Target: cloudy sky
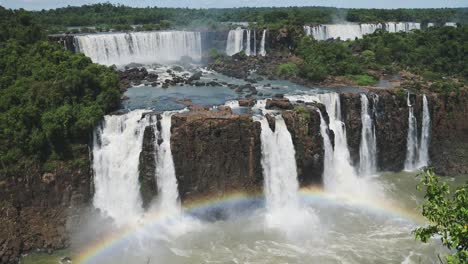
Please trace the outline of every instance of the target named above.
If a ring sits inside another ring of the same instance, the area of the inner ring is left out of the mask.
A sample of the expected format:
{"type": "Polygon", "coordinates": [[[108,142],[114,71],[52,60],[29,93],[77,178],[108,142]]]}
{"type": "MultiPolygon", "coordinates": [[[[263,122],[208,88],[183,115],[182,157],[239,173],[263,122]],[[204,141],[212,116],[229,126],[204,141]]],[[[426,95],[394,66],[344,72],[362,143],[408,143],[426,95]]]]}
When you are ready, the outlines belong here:
{"type": "Polygon", "coordinates": [[[0,5],[10,8],[23,8],[31,10],[49,9],[71,5],[77,6],[85,4],[91,4],[101,2],[105,2],[118,3],[133,6],[145,7],[148,6],[171,7],[213,8],[227,7],[260,6],[328,6],[352,8],[426,8],[449,7],[468,7],[468,0],[109,0],[105,1],[101,0],[0,0],[0,5]]]}

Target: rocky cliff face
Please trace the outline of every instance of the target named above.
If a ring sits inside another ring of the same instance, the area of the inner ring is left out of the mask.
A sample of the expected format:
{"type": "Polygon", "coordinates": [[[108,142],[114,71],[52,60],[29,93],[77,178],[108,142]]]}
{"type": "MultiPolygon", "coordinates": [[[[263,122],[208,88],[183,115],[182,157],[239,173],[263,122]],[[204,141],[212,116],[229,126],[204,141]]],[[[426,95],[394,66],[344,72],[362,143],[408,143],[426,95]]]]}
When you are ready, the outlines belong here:
{"type": "MultiPolygon", "coordinates": [[[[155,196],[157,196],[158,191],[157,188],[157,184],[155,176],[156,174],[156,151],[155,144],[158,144],[155,134],[155,129],[158,129],[153,126],[149,126],[145,128],[143,137],[143,141],[142,148],[139,159],[139,175],[140,191],[144,208],[147,209],[155,196]]],[[[154,122],[157,122],[158,116],[156,115],[152,117],[154,122]]]]}
{"type": "Polygon", "coordinates": [[[436,173],[443,175],[453,175],[468,174],[468,94],[466,90],[462,90],[459,94],[442,95],[438,94],[434,94],[428,97],[432,120],[431,140],[429,152],[431,163],[435,168],[436,173]]]}
{"type": "Polygon", "coordinates": [[[306,186],[312,184],[321,184],[324,165],[324,153],[323,140],[320,131],[320,117],[317,110],[319,110],[326,115],[325,119],[328,119],[323,105],[319,104],[311,104],[298,106],[292,111],[287,111],[282,114],[283,117],[290,133],[295,147],[298,176],[301,186],[306,186]]]}
{"type": "Polygon", "coordinates": [[[228,109],[218,112],[211,112],[203,110],[180,114],[175,114],[172,118],[172,128],[171,145],[176,173],[179,186],[179,193],[182,200],[199,196],[210,195],[222,196],[232,191],[252,191],[261,190],[263,182],[262,177],[261,157],[260,124],[252,121],[251,115],[239,115],[233,114],[228,109]]]}
{"type": "Polygon", "coordinates": [[[45,173],[36,166],[25,168],[23,174],[7,177],[0,177],[0,184],[1,188],[0,195],[0,263],[17,263],[20,253],[38,249],[43,250],[50,250],[63,248],[68,246],[70,229],[79,218],[81,209],[90,202],[92,177],[91,178],[88,148],[84,146],[75,154],[79,157],[73,163],[57,162],[53,169],[45,173]]]}

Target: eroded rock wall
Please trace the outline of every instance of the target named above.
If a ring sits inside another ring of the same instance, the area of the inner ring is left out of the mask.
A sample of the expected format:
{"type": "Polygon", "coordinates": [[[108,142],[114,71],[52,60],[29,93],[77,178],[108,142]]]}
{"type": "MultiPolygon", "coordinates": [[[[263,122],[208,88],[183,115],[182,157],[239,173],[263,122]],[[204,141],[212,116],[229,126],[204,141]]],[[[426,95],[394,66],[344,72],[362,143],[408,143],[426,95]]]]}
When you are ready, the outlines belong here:
{"type": "Polygon", "coordinates": [[[228,111],[222,112],[196,111],[190,113],[176,114],[172,117],[172,127],[171,146],[179,188],[179,194],[183,200],[196,197],[208,195],[223,196],[233,191],[241,191],[245,192],[261,190],[263,186],[261,160],[260,124],[253,121],[251,115],[239,115],[233,114],[228,111]]]}
{"type": "Polygon", "coordinates": [[[83,146],[76,151],[76,159],[72,162],[58,162],[46,173],[33,164],[28,168],[24,168],[23,173],[16,175],[1,175],[0,180],[0,263],[18,263],[20,253],[36,250],[51,250],[69,247],[69,236],[71,229],[80,219],[80,212],[90,201],[92,194],[92,179],[89,158],[89,152],[87,146],[83,146]]]}

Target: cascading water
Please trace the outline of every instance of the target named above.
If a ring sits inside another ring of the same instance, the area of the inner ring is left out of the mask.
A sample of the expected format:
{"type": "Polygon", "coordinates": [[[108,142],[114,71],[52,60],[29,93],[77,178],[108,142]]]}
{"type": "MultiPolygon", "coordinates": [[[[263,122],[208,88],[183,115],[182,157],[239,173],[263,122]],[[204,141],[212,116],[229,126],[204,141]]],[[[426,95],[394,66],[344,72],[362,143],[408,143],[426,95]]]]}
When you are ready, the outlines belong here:
{"type": "Polygon", "coordinates": [[[266,30],[263,30],[261,42],[260,49],[260,55],[262,56],[266,56],[265,44],[266,34],[266,30]]]}
{"type": "Polygon", "coordinates": [[[410,95],[408,92],[407,99],[407,103],[409,115],[408,116],[408,122],[407,145],[407,150],[405,164],[405,171],[411,171],[417,169],[417,156],[419,151],[417,131],[417,121],[414,115],[414,109],[411,103],[410,99],[410,95]]]}
{"type": "Polygon", "coordinates": [[[353,40],[356,38],[361,38],[365,35],[374,33],[376,30],[381,29],[394,33],[397,32],[408,32],[414,29],[420,29],[421,27],[420,23],[408,22],[391,22],[382,24],[381,23],[373,24],[355,24],[351,23],[343,24],[326,24],[315,26],[303,26],[306,34],[314,37],[314,39],[319,40],[336,39],[340,38],[342,40],[353,40]]]}
{"type": "Polygon", "coordinates": [[[75,42],[78,50],[93,60],[93,62],[106,65],[123,65],[131,63],[169,63],[179,61],[182,57],[187,56],[196,61],[200,61],[202,51],[201,36],[200,32],[174,31],[160,31],[156,32],[141,32],[123,33],[95,34],[75,36],[75,42]]]}
{"type": "Polygon", "coordinates": [[[246,30],[247,34],[247,37],[245,50],[245,54],[248,56],[252,55],[251,54],[251,30],[246,29],[248,30],[246,30]]]}
{"type": "Polygon", "coordinates": [[[320,102],[324,104],[328,113],[330,122],[329,123],[329,127],[334,133],[333,169],[328,168],[324,170],[328,173],[332,173],[332,175],[325,175],[333,180],[328,180],[328,185],[324,187],[327,191],[338,192],[343,191],[343,189],[353,188],[354,182],[356,182],[357,176],[354,167],[351,165],[349,149],[347,144],[346,129],[341,116],[341,107],[339,94],[335,93],[329,93],[325,94],[320,94],[319,97],[320,102]]]}
{"type": "Polygon", "coordinates": [[[244,36],[244,29],[240,28],[236,28],[235,30],[230,30],[228,34],[227,44],[226,49],[226,55],[231,56],[240,52],[243,50],[244,36]]]}
{"type": "Polygon", "coordinates": [[[371,114],[371,110],[369,106],[369,102],[367,97],[365,94],[361,94],[361,114],[362,128],[361,132],[360,153],[359,174],[362,176],[368,176],[372,175],[376,173],[376,153],[377,155],[376,142],[375,129],[372,118],[371,114]]]}
{"type": "Polygon", "coordinates": [[[142,118],[143,110],[136,110],[123,115],[114,115],[106,116],[101,126],[97,128],[94,134],[93,159],[94,180],[95,192],[93,201],[94,207],[99,209],[107,216],[112,218],[116,224],[120,225],[133,221],[143,213],[142,203],[139,189],[138,172],[139,156],[142,146],[144,129],[150,123],[148,118],[142,118]]]}
{"type": "MultiPolygon", "coordinates": [[[[256,56],[257,52],[256,31],[254,30],[246,29],[238,28],[229,31],[227,41],[226,49],[226,53],[229,57],[242,51],[245,51],[246,56],[256,56]],[[253,44],[252,41],[252,30],[253,32],[253,44]],[[246,38],[244,41],[244,32],[246,38]]],[[[265,40],[266,30],[264,30],[263,35],[261,42],[261,48],[259,54],[263,56],[267,55],[266,54],[265,49],[265,40]]]]}
{"type": "Polygon", "coordinates": [[[427,166],[429,163],[429,152],[430,130],[430,116],[427,98],[426,95],[423,95],[423,111],[422,128],[420,141],[419,146],[419,156],[418,163],[417,167],[419,168],[427,166]]]}
{"type": "Polygon", "coordinates": [[[171,122],[172,112],[165,112],[161,114],[160,127],[160,132],[155,128],[156,138],[162,139],[162,143],[155,142],[156,148],[156,178],[158,186],[158,193],[159,209],[166,213],[177,213],[181,211],[178,189],[178,185],[176,177],[170,142],[171,134],[171,122]]]}
{"type": "Polygon", "coordinates": [[[298,195],[299,185],[297,179],[297,172],[294,146],[289,132],[284,121],[281,116],[277,116],[276,119],[275,131],[273,132],[270,128],[266,117],[260,120],[261,125],[262,161],[263,171],[265,182],[265,186],[266,206],[268,211],[275,211],[290,207],[297,207],[298,203],[298,195]]]}
{"type": "Polygon", "coordinates": [[[329,190],[333,188],[333,184],[337,181],[334,179],[335,175],[332,170],[334,165],[333,163],[333,159],[334,151],[328,133],[328,126],[324,119],[320,110],[316,111],[319,113],[320,117],[320,132],[322,136],[324,145],[324,173],[323,171],[324,179],[323,178],[324,182],[325,189],[329,190]]]}

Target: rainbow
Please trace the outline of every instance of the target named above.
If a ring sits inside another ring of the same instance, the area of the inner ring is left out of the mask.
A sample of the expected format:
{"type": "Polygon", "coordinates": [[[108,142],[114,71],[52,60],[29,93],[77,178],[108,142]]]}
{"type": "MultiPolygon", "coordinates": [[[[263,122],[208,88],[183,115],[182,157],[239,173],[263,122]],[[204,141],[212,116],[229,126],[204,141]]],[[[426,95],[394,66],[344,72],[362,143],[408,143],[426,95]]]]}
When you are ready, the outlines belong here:
{"type": "MultiPolygon", "coordinates": [[[[74,258],[74,263],[85,264],[98,263],[98,259],[112,253],[115,250],[121,245],[130,240],[134,234],[150,226],[158,224],[174,215],[170,215],[156,212],[154,213],[148,213],[138,222],[120,229],[102,238],[95,241],[79,252],[74,258]]],[[[192,201],[183,205],[183,212],[190,213],[199,210],[206,210],[217,207],[226,207],[229,205],[244,202],[262,197],[261,193],[247,195],[246,193],[231,193],[220,198],[207,197],[202,199],[192,201]]],[[[412,221],[416,223],[424,223],[424,218],[419,214],[412,210],[405,209],[384,201],[374,202],[370,203],[365,201],[357,200],[347,197],[345,201],[357,206],[379,213],[412,221]]],[[[336,198],[324,192],[318,188],[305,188],[300,191],[301,197],[309,201],[336,201],[336,198]]],[[[343,197],[339,197],[341,202],[343,197]]]]}

